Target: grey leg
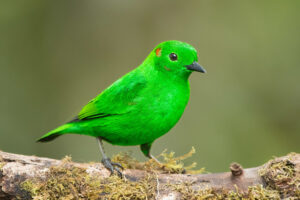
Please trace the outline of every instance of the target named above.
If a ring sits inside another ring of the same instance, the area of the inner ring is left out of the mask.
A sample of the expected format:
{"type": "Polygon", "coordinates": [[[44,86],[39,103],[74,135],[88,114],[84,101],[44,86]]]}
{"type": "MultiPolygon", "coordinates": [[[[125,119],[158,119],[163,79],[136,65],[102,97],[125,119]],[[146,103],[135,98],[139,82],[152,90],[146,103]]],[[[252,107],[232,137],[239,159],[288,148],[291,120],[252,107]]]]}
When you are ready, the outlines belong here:
{"type": "Polygon", "coordinates": [[[102,154],[102,158],[105,159],[107,158],[106,154],[105,154],[103,146],[102,139],[101,137],[97,137],[96,139],[97,139],[101,154],[102,154]]]}
{"type": "Polygon", "coordinates": [[[106,168],[111,172],[112,175],[114,171],[116,171],[120,177],[124,177],[123,176],[121,172],[118,168],[119,168],[123,169],[122,165],[118,163],[111,162],[110,158],[107,157],[104,151],[103,145],[102,143],[102,139],[101,137],[97,137],[97,140],[99,145],[100,151],[102,155],[102,161],[101,161],[106,168]]]}

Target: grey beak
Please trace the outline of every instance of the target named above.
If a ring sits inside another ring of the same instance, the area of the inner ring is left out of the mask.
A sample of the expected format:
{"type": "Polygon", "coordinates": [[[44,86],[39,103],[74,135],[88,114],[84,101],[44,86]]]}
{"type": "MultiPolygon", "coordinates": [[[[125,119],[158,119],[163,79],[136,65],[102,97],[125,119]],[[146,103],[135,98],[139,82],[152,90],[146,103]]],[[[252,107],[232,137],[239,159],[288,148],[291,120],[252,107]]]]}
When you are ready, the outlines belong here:
{"type": "Polygon", "coordinates": [[[190,65],[186,65],[186,67],[188,70],[197,71],[202,73],[206,73],[206,71],[201,65],[196,62],[194,62],[190,65]]]}

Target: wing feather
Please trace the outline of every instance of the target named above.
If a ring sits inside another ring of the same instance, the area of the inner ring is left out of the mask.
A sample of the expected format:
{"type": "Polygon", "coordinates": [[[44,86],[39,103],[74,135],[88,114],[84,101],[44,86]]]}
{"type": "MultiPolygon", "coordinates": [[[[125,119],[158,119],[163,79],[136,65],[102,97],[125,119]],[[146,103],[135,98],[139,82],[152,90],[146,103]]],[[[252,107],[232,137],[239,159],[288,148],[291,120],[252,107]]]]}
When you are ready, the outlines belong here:
{"type": "Polygon", "coordinates": [[[135,104],[135,99],[139,96],[140,92],[144,89],[146,85],[145,77],[135,71],[134,72],[129,73],[114,83],[95,98],[93,99],[85,106],[83,108],[78,115],[77,119],[82,120],[91,119],[105,117],[115,115],[123,114],[130,111],[135,104]]]}

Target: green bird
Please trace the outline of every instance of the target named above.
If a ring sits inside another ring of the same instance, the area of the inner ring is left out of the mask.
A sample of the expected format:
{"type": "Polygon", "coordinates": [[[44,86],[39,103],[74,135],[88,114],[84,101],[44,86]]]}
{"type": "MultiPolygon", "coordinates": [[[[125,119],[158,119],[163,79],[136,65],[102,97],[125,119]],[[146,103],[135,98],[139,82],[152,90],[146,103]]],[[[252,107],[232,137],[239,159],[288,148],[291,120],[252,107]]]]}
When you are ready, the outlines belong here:
{"type": "Polygon", "coordinates": [[[205,69],[198,64],[197,52],[194,47],[186,43],[178,41],[164,41],[154,48],[142,64],[115,82],[87,104],[73,120],[47,133],[38,140],[40,142],[48,142],[62,135],[72,133],[92,136],[97,138],[102,156],[102,164],[113,173],[116,170],[119,175],[122,175],[118,168],[123,168],[120,164],[114,163],[105,155],[102,143],[103,140],[115,145],[140,145],[141,150],[146,157],[158,160],[150,154],[150,149],[152,144],[155,140],[169,131],[178,121],[182,115],[188,102],[190,94],[190,88],[188,78],[193,71],[205,73],[205,69]]]}

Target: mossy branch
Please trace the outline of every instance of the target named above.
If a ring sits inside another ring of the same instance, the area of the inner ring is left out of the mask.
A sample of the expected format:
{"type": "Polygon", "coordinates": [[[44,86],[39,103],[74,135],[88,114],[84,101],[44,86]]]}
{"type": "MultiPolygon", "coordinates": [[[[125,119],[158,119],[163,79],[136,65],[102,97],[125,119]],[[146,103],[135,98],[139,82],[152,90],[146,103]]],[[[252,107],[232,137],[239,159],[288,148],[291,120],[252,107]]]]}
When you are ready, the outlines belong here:
{"type": "MultiPolygon", "coordinates": [[[[132,158],[124,156],[118,156],[114,158],[119,160],[129,159],[124,164],[128,168],[132,168],[123,171],[125,178],[121,179],[116,176],[110,176],[109,171],[104,168],[102,164],[98,163],[76,163],[67,158],[60,160],[0,152],[0,199],[243,199],[278,199],[288,197],[296,199],[300,197],[300,154],[293,153],[283,157],[276,158],[261,166],[255,168],[243,169],[239,164],[235,163],[230,166],[231,172],[218,173],[214,174],[171,174],[165,172],[172,172],[172,170],[163,171],[156,166],[152,167],[151,161],[142,164],[135,162],[132,158]]],[[[171,154],[164,154],[165,158],[169,159],[170,163],[174,162],[179,158],[171,159],[171,154]]]]}

